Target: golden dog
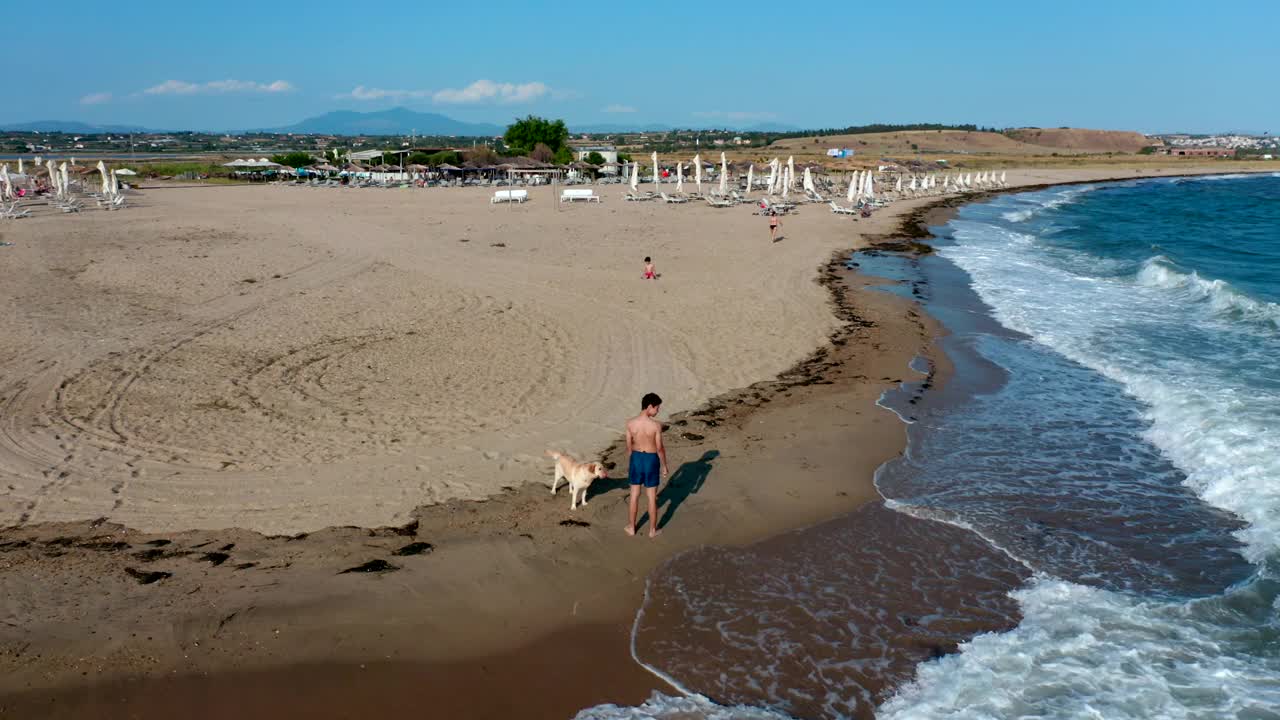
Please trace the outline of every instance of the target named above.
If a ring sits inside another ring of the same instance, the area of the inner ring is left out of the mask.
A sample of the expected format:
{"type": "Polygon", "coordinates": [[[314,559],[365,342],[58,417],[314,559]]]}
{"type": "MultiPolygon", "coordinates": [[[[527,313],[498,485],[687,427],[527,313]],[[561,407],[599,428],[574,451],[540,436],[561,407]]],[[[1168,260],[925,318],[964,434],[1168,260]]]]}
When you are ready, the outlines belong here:
{"type": "Polygon", "coordinates": [[[586,496],[588,488],[593,481],[598,478],[602,479],[606,477],[606,472],[602,464],[597,462],[583,463],[577,461],[567,454],[557,451],[547,450],[546,455],[556,460],[551,492],[555,495],[560,479],[566,479],[571,492],[571,510],[576,509],[580,494],[582,506],[587,504],[586,496]]]}

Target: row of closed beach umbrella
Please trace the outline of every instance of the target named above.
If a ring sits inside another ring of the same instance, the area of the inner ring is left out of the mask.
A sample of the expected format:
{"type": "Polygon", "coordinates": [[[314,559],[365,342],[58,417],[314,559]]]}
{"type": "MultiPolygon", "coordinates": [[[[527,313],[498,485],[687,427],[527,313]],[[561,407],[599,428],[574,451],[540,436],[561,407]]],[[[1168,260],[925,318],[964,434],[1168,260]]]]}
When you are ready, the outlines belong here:
{"type": "MultiPolygon", "coordinates": [[[[941,173],[911,174],[904,179],[904,173],[895,173],[892,193],[898,197],[945,193],[955,193],[1002,187],[1007,184],[1007,173],[988,172],[975,173],[941,173]]],[[[797,177],[794,156],[790,156],[784,163],[776,157],[768,163],[768,176],[765,185],[767,195],[786,198],[795,186],[797,177]]],[[[876,187],[883,180],[873,170],[857,170],[852,173],[846,196],[848,202],[876,199],[881,190],[876,187]]],[[[726,195],[729,172],[726,154],[721,152],[717,193],[726,195]]],[[[805,166],[803,170],[801,188],[808,197],[818,195],[811,167],[805,166]]],[[[693,157],[693,181],[701,194],[703,183],[703,170],[706,165],[699,154],[693,157]]],[[[682,161],[676,164],[675,192],[684,193],[685,166],[682,161]]],[[[656,151],[650,157],[653,169],[653,183],[662,184],[662,167],[656,151]]],[[[630,170],[629,184],[633,192],[638,190],[640,165],[632,162],[630,170]]],[[[747,191],[751,190],[755,182],[755,164],[749,162],[746,175],[747,191]]]]}

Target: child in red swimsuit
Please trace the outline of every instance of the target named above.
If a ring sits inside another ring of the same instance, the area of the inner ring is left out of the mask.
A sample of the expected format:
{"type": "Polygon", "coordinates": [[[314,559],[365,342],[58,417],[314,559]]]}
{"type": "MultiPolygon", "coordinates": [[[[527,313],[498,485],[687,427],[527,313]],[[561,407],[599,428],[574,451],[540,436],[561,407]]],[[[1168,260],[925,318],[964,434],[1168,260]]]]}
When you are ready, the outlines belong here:
{"type": "Polygon", "coordinates": [[[650,257],[646,256],[644,259],[645,264],[643,278],[645,279],[656,280],[656,275],[654,269],[654,265],[650,257]]]}

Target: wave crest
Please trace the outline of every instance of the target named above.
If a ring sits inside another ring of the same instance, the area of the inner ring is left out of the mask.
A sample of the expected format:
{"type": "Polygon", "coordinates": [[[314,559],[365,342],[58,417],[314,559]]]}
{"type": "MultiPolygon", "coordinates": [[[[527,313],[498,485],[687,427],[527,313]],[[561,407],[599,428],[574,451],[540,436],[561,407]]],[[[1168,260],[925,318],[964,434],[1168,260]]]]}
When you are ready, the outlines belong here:
{"type": "Polygon", "coordinates": [[[1162,255],[1157,255],[1144,262],[1136,277],[1137,283],[1142,286],[1182,292],[1187,301],[1207,304],[1214,313],[1228,318],[1268,324],[1280,328],[1280,305],[1255,299],[1236,289],[1222,279],[1204,279],[1196,271],[1184,272],[1178,269],[1171,260],[1162,255]]]}

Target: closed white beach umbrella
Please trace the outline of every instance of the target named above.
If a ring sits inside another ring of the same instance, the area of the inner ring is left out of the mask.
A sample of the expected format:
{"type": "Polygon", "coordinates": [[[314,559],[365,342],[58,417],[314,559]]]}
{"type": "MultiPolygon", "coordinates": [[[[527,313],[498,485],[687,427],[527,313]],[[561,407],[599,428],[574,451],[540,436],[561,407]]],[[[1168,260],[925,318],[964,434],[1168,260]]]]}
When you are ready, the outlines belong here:
{"type": "Polygon", "coordinates": [[[683,163],[677,163],[677,170],[676,193],[683,193],[683,163]]]}
{"type": "Polygon", "coordinates": [[[788,187],[794,184],[795,179],[794,162],[793,156],[789,156],[787,163],[787,183],[788,187]]]}
{"type": "Polygon", "coordinates": [[[915,176],[913,175],[911,178],[909,186],[909,190],[914,193],[917,189],[917,181],[915,176]]]}
{"type": "Polygon", "coordinates": [[[793,168],[790,164],[782,168],[782,185],[781,196],[784,200],[788,197],[790,188],[793,181],[791,174],[793,168]]]}
{"type": "Polygon", "coordinates": [[[59,181],[60,195],[66,195],[69,191],[69,185],[68,164],[64,162],[60,164],[59,175],[59,181]]]}
{"type": "Polygon", "coordinates": [[[849,186],[846,195],[846,200],[849,202],[853,202],[858,191],[857,182],[858,184],[859,173],[855,171],[851,176],[849,186]]]}
{"type": "Polygon", "coordinates": [[[894,192],[900,194],[902,191],[902,186],[903,184],[901,175],[898,175],[896,181],[895,188],[894,192]]]}
{"type": "Polygon", "coordinates": [[[638,181],[639,167],[638,162],[632,161],[631,168],[631,175],[629,184],[633,192],[638,190],[638,181]]]}
{"type": "Polygon", "coordinates": [[[8,165],[0,165],[0,199],[9,200],[12,196],[11,183],[9,178],[8,165]]]}
{"type": "Polygon", "coordinates": [[[1007,182],[1006,177],[1007,173],[1002,171],[1000,181],[1001,185],[1005,185],[1007,182]]]}
{"type": "Polygon", "coordinates": [[[100,160],[97,164],[97,170],[100,174],[101,178],[101,194],[105,195],[109,194],[109,180],[107,170],[104,162],[100,160]]]}
{"type": "Polygon", "coordinates": [[[746,194],[749,195],[751,191],[754,180],[754,164],[750,162],[748,169],[746,187],[746,194]]]}
{"type": "Polygon", "coordinates": [[[803,188],[808,193],[816,193],[816,189],[813,183],[810,167],[805,167],[803,175],[803,188]]]}
{"type": "Polygon", "coordinates": [[[721,170],[719,182],[719,192],[722,196],[727,194],[727,180],[728,176],[727,161],[725,153],[721,152],[721,170]]]}
{"type": "Polygon", "coordinates": [[[25,174],[24,169],[23,159],[19,156],[17,167],[17,174],[21,175],[25,174]]]}
{"type": "Polygon", "coordinates": [[[660,181],[660,173],[658,163],[658,157],[656,151],[651,154],[651,158],[653,165],[653,181],[656,186],[660,181]]]}
{"type": "Polygon", "coordinates": [[[700,194],[702,191],[702,177],[703,169],[700,154],[695,154],[694,160],[695,172],[695,183],[700,194]]]}
{"type": "Polygon", "coordinates": [[[973,183],[972,184],[973,177],[972,173],[966,173],[964,181],[966,187],[972,187],[973,183]]]}
{"type": "Polygon", "coordinates": [[[875,190],[874,189],[874,177],[871,171],[867,170],[865,177],[865,196],[869,199],[874,199],[875,190]]]}
{"type": "Polygon", "coordinates": [[[769,164],[770,172],[767,187],[766,194],[771,195],[775,194],[775,190],[778,167],[778,161],[775,157],[769,164]]]}
{"type": "Polygon", "coordinates": [[[110,185],[111,195],[119,195],[119,182],[115,171],[113,169],[110,173],[111,180],[110,185]]]}

